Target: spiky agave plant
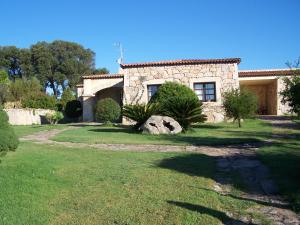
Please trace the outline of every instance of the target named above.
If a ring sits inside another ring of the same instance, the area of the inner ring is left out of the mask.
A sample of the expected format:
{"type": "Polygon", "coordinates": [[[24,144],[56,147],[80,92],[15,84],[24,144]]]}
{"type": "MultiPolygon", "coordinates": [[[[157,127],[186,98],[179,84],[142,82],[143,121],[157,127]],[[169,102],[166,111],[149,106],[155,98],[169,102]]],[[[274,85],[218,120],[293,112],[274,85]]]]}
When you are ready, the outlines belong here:
{"type": "Polygon", "coordinates": [[[169,98],[168,101],[163,102],[162,106],[162,110],[161,112],[163,115],[171,117],[175,119],[182,127],[184,131],[188,130],[193,123],[203,122],[206,120],[206,116],[202,113],[202,106],[201,102],[197,99],[185,97],[183,98],[179,96],[174,96],[176,97],[169,98]]]}
{"type": "Polygon", "coordinates": [[[149,103],[147,104],[124,105],[122,112],[123,116],[127,117],[127,118],[136,122],[136,123],[134,126],[135,129],[139,129],[141,125],[147,121],[147,119],[156,114],[159,113],[159,104],[157,103],[149,103]]]}

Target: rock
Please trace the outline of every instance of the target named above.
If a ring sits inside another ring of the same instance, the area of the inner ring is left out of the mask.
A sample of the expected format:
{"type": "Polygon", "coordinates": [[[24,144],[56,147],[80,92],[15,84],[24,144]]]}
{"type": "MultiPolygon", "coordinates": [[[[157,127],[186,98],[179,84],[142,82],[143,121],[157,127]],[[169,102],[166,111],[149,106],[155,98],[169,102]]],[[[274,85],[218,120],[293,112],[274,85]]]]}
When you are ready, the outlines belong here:
{"type": "Polygon", "coordinates": [[[161,116],[153,115],[142,125],[140,129],[144,132],[142,133],[157,134],[176,134],[182,132],[182,129],[180,125],[177,121],[170,117],[165,116],[161,116]]]}

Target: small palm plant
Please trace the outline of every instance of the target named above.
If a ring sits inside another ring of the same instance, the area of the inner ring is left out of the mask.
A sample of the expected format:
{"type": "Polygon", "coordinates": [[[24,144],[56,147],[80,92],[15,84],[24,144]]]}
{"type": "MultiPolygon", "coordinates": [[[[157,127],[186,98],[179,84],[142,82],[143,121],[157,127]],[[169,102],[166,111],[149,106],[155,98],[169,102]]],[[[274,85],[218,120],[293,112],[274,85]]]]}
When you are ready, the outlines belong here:
{"type": "Polygon", "coordinates": [[[122,114],[127,118],[136,122],[135,126],[134,124],[134,129],[139,129],[141,125],[147,121],[147,119],[156,114],[159,113],[159,107],[158,103],[149,103],[147,104],[141,104],[129,105],[125,105],[123,108],[122,114]]]}
{"type": "Polygon", "coordinates": [[[162,109],[161,114],[167,116],[174,118],[182,127],[183,131],[187,131],[191,126],[194,123],[198,123],[203,122],[206,120],[206,116],[202,113],[202,106],[201,102],[197,99],[188,97],[184,97],[176,96],[175,97],[169,98],[168,101],[164,101],[162,109]]]}

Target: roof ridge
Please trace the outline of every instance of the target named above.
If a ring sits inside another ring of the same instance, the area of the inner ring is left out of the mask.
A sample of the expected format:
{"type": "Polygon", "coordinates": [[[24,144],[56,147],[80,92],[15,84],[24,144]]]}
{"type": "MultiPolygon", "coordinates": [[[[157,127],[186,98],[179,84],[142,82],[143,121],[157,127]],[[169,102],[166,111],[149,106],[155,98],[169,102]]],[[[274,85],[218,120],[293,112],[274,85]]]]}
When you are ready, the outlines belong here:
{"type": "Polygon", "coordinates": [[[83,79],[96,78],[119,78],[124,76],[124,74],[93,74],[89,75],[83,75],[82,77],[83,79]]]}
{"type": "Polygon", "coordinates": [[[241,60],[240,58],[218,58],[214,59],[186,59],[168,60],[156,61],[148,62],[128,63],[126,63],[120,64],[121,68],[132,68],[136,67],[155,66],[175,65],[194,64],[208,64],[227,63],[235,63],[239,64],[241,60]]]}
{"type": "Polygon", "coordinates": [[[269,71],[269,72],[284,71],[288,71],[299,70],[299,68],[280,68],[278,69],[262,69],[246,70],[241,70],[237,71],[242,73],[245,72],[264,72],[269,71]]]}

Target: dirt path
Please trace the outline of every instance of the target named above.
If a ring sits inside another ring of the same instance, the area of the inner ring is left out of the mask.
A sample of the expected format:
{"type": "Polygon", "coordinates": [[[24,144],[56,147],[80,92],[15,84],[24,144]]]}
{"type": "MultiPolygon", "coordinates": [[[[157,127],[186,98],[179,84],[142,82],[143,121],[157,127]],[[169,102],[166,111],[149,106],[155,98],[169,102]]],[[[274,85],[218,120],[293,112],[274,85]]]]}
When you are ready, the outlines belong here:
{"type": "MultiPolygon", "coordinates": [[[[249,212],[258,212],[262,214],[276,225],[299,225],[300,221],[297,215],[286,207],[289,205],[278,195],[278,188],[270,178],[268,168],[263,165],[256,157],[255,151],[260,147],[259,144],[211,147],[209,146],[181,146],[159,145],[145,145],[123,144],[89,144],[83,143],[61,142],[54,141],[50,139],[59,133],[71,129],[77,129],[73,127],[63,129],[54,129],[46,131],[42,131],[31,135],[25,136],[19,140],[26,141],[30,141],[38,144],[57,145],[61,145],[66,147],[79,148],[92,148],[116,151],[132,151],[145,152],[149,151],[154,152],[194,152],[208,155],[216,158],[217,164],[216,183],[213,189],[218,193],[231,196],[231,188],[233,183],[232,178],[232,174],[236,173],[240,174],[241,178],[246,186],[247,191],[243,192],[239,198],[257,202],[265,207],[257,209],[249,209],[249,212]]],[[[230,218],[236,218],[226,224],[230,225],[253,224],[258,224],[257,218],[245,217],[238,215],[232,215],[228,212],[230,218]]],[[[282,124],[282,121],[271,120],[272,125],[282,124]]],[[[288,126],[294,128],[295,124],[289,122],[285,122],[288,126]]],[[[270,144],[273,140],[269,140],[265,144],[270,144]]],[[[272,138],[276,139],[276,135],[272,138]]]]}

